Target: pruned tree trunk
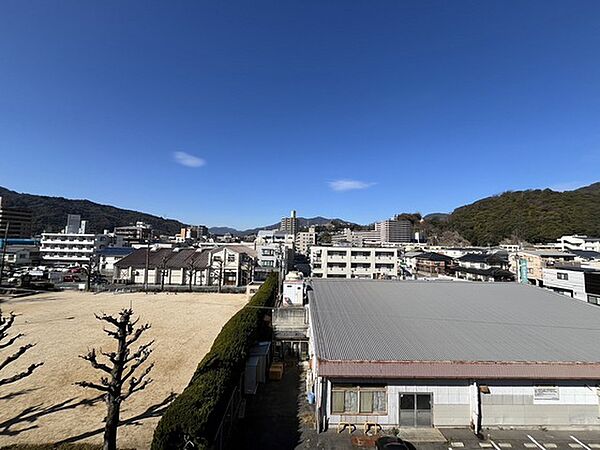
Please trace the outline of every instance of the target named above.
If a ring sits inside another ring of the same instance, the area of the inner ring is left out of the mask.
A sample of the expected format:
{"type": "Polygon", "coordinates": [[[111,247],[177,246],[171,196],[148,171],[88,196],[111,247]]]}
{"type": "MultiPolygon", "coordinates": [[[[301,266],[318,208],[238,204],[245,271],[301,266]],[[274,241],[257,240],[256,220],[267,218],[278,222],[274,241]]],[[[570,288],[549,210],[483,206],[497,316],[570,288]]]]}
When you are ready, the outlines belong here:
{"type": "Polygon", "coordinates": [[[105,423],[103,450],[117,450],[117,432],[120,420],[120,406],[132,394],[145,388],[152,380],[146,377],[153,368],[153,363],[141,371],[139,377],[134,376],[137,370],[147,359],[151,352],[152,341],[142,345],[133,353],[131,349],[132,345],[139,339],[143,332],[150,328],[149,323],[136,328],[135,327],[139,319],[132,320],[133,309],[124,309],[119,314],[118,318],[106,315],[96,315],[97,319],[108,323],[114,326],[117,330],[103,329],[106,333],[117,341],[117,350],[113,352],[98,352],[109,361],[105,362],[99,361],[97,353],[95,349],[90,350],[87,354],[79,356],[90,363],[92,367],[105,373],[98,383],[83,381],[74,384],[104,392],[107,411],[105,423]],[[128,387],[124,388],[128,381],[128,387]]]}

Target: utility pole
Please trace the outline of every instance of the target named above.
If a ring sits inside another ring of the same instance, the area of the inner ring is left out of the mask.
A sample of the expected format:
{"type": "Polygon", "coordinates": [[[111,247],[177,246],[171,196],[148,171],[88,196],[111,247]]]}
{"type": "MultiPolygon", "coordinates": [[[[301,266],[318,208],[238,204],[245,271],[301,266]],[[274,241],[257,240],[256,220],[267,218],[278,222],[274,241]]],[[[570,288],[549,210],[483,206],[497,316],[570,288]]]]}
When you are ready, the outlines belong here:
{"type": "Polygon", "coordinates": [[[7,222],[5,228],[4,232],[4,236],[2,248],[2,253],[0,261],[0,286],[2,286],[3,275],[5,262],[5,258],[7,245],[7,241],[10,222],[7,222]]]}
{"type": "Polygon", "coordinates": [[[149,264],[150,244],[150,236],[147,241],[147,248],[145,260],[145,264],[144,283],[144,291],[147,292],[148,290],[148,283],[149,273],[148,275],[149,268],[149,264]]]}

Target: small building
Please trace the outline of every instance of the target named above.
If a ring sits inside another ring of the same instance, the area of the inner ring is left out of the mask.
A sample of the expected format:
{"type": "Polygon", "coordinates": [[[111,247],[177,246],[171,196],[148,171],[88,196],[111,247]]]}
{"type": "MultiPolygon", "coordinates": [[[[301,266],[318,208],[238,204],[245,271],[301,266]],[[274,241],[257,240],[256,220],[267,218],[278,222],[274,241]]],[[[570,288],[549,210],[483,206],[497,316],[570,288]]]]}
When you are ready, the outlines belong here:
{"type": "Polygon", "coordinates": [[[600,303],[600,269],[572,266],[555,266],[557,267],[543,269],[543,281],[544,287],[566,296],[597,305],[600,303]]]}
{"type": "Polygon", "coordinates": [[[104,275],[110,276],[112,277],[116,263],[122,259],[135,251],[135,249],[128,247],[107,247],[98,251],[97,251],[99,267],[99,271],[104,275]]]}
{"type": "Polygon", "coordinates": [[[564,264],[565,262],[574,261],[576,256],[569,252],[565,252],[554,249],[526,249],[517,252],[511,255],[511,271],[515,273],[517,278],[516,281],[527,284],[532,284],[538,286],[543,287],[543,269],[552,267],[558,264],[564,264]]]}
{"type": "Polygon", "coordinates": [[[584,250],[591,251],[600,252],[600,237],[591,237],[584,235],[565,235],[558,239],[558,244],[560,248],[564,251],[579,250],[584,250]]]}
{"type": "Polygon", "coordinates": [[[38,266],[41,262],[41,256],[40,252],[39,241],[32,239],[25,239],[9,238],[8,240],[0,239],[0,258],[3,253],[5,265],[14,267],[23,266],[38,266]]]}
{"type": "Polygon", "coordinates": [[[388,427],[466,427],[478,433],[483,427],[583,427],[600,429],[599,403],[600,361],[600,309],[583,302],[564,298],[552,292],[516,283],[476,283],[456,282],[338,280],[312,279],[308,290],[310,354],[311,369],[307,377],[316,398],[315,414],[318,430],[349,424],[360,427],[368,423],[388,427]]]}
{"type": "Polygon", "coordinates": [[[471,281],[495,282],[504,281],[514,281],[515,277],[513,273],[508,270],[509,266],[508,255],[503,252],[495,252],[493,253],[470,253],[460,257],[455,260],[457,264],[451,270],[456,278],[471,281]]]}
{"type": "Polygon", "coordinates": [[[433,277],[437,277],[440,275],[446,275],[450,271],[448,270],[454,260],[450,257],[436,252],[426,252],[415,256],[416,264],[416,272],[418,276],[433,277]]]}
{"type": "Polygon", "coordinates": [[[0,239],[5,237],[12,239],[28,239],[32,237],[32,211],[26,208],[7,205],[0,195],[0,239]]]}

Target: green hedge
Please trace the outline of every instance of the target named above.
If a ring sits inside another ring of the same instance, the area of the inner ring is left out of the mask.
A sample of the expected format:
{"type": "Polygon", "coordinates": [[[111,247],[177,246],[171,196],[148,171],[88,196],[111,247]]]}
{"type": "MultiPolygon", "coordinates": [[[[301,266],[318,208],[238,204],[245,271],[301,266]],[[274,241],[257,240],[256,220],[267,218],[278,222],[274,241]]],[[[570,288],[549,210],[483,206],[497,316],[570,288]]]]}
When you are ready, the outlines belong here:
{"type": "Polygon", "coordinates": [[[246,306],[233,316],[224,326],[212,345],[211,349],[201,361],[189,384],[167,409],[155,429],[152,445],[152,450],[183,449],[187,438],[195,444],[197,449],[208,448],[217,430],[234,387],[237,383],[244,368],[249,348],[262,337],[266,337],[270,331],[264,319],[269,310],[262,308],[273,306],[278,286],[276,274],[271,274],[246,306]]]}

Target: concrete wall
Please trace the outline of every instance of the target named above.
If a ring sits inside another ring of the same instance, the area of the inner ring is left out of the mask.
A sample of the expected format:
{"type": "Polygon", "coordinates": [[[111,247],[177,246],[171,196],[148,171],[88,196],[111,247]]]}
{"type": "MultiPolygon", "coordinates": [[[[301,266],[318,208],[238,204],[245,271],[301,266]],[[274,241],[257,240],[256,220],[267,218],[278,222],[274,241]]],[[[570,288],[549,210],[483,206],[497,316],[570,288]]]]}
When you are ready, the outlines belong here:
{"type": "MultiPolygon", "coordinates": [[[[594,387],[579,383],[562,383],[557,386],[558,399],[542,399],[534,397],[535,382],[524,383],[516,382],[511,383],[499,382],[489,385],[490,394],[481,394],[482,412],[482,426],[548,426],[565,427],[581,425],[600,426],[598,390],[594,387]]],[[[399,397],[401,393],[432,393],[432,415],[433,425],[437,427],[469,427],[471,420],[471,410],[474,408],[472,386],[466,382],[444,382],[426,381],[420,384],[407,380],[406,382],[396,381],[387,384],[387,415],[343,415],[331,413],[331,382],[327,383],[327,412],[330,426],[335,425],[341,421],[352,421],[356,424],[375,421],[385,427],[399,426],[399,397]]],[[[364,386],[369,385],[358,382],[352,383],[364,386]]]]}

